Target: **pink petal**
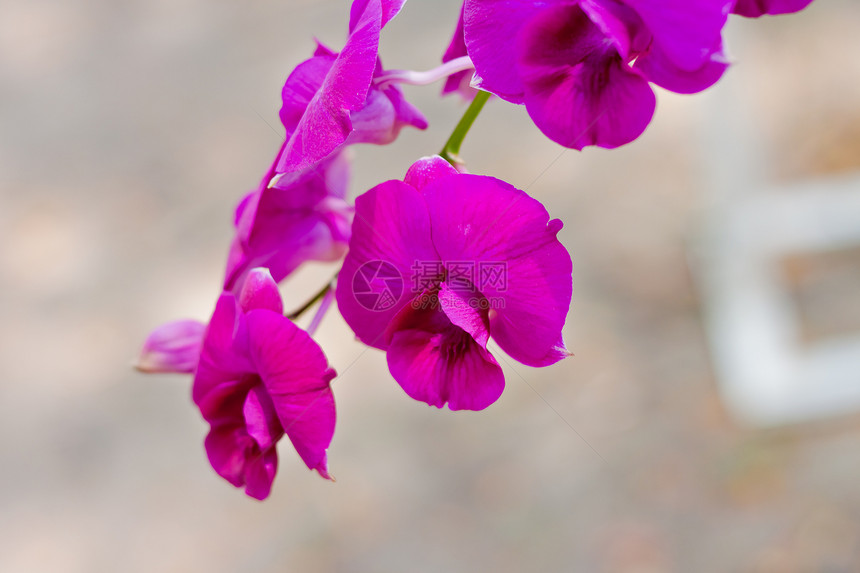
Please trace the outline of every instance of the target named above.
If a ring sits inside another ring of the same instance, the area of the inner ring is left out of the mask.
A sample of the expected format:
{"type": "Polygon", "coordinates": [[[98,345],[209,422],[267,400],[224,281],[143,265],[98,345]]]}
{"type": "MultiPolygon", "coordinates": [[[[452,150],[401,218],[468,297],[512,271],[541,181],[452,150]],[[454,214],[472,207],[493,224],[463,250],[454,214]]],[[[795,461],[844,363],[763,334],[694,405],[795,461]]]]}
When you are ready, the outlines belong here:
{"type": "Polygon", "coordinates": [[[504,390],[504,375],[493,357],[462,330],[458,329],[459,333],[444,333],[419,330],[401,330],[394,334],[387,355],[388,364],[392,375],[410,397],[441,409],[447,401],[450,410],[482,410],[497,400],[504,390]]]}
{"type": "Polygon", "coordinates": [[[264,268],[254,268],[248,275],[242,288],[239,298],[239,304],[243,312],[248,312],[255,309],[265,309],[273,311],[279,314],[283,314],[283,305],[277,285],[268,269],[264,268]]]}
{"type": "Polygon", "coordinates": [[[277,454],[273,447],[264,452],[260,450],[242,428],[225,426],[212,428],[206,438],[205,445],[209,460],[216,473],[236,487],[246,487],[246,494],[260,500],[268,498],[277,469],[277,454]]]}
{"type": "Polygon", "coordinates": [[[335,373],[328,365],[327,360],[321,348],[307,333],[287,318],[267,310],[255,310],[247,313],[250,352],[256,371],[274,402],[276,411],[279,409],[279,399],[287,399],[292,395],[327,388],[335,373]]]}
{"type": "Polygon", "coordinates": [[[439,261],[430,239],[430,222],[424,200],[416,189],[400,181],[389,181],[379,185],[357,198],[350,247],[339,276],[336,294],[339,310],[358,338],[367,345],[384,349],[383,334],[392,317],[422,289],[413,294],[413,268],[417,261],[439,261]]]}
{"type": "Polygon", "coordinates": [[[464,40],[476,69],[474,83],[479,87],[513,103],[522,103],[524,87],[517,72],[516,39],[521,27],[544,8],[541,4],[532,0],[509,0],[502,2],[495,0],[465,0],[464,11],[464,40]]]}
{"type": "Polygon", "coordinates": [[[205,440],[205,446],[210,463],[215,471],[223,478],[236,487],[244,486],[244,475],[246,452],[253,449],[253,440],[239,427],[226,427],[212,428],[205,440]]]}
{"type": "Polygon", "coordinates": [[[490,302],[490,334],[510,356],[528,365],[541,366],[553,363],[567,354],[559,345],[561,332],[570,304],[572,292],[570,255],[555,236],[561,228],[561,221],[549,221],[548,213],[540,203],[523,192],[502,181],[489,177],[463,174],[455,177],[445,177],[426,186],[424,190],[432,225],[433,242],[442,261],[471,261],[475,267],[475,287],[490,302]]]}
{"type": "Polygon", "coordinates": [[[328,472],[326,451],[333,437],[336,419],[334,398],[331,389],[327,388],[290,396],[289,401],[278,401],[275,396],[278,415],[285,432],[308,469],[315,470],[324,478],[331,479],[328,472]]]}
{"type": "Polygon", "coordinates": [[[670,91],[684,94],[697,93],[709,87],[718,81],[729,67],[729,63],[720,45],[711,52],[710,58],[704,61],[699,69],[691,70],[684,70],[677,67],[666,56],[658,45],[653,46],[649,53],[638,58],[633,67],[640,71],[652,82],[670,91]]]}
{"type": "Polygon", "coordinates": [[[346,44],[333,63],[319,89],[313,96],[286,145],[277,166],[277,172],[291,172],[306,168],[323,159],[344,143],[352,128],[349,112],[357,110],[364,104],[376,67],[381,21],[379,0],[368,0],[367,7],[356,20],[346,44]]]}
{"type": "Polygon", "coordinates": [[[634,9],[654,36],[654,40],[669,60],[682,70],[693,71],[700,69],[706,61],[710,60],[713,47],[719,44],[721,33],[735,0],[624,0],[625,4],[634,9]]]}
{"type": "Polygon", "coordinates": [[[733,9],[733,13],[746,17],[756,18],[766,14],[776,15],[792,13],[797,12],[807,7],[813,0],[738,0],[733,9]]]}
{"type": "Polygon", "coordinates": [[[364,105],[350,115],[353,130],[347,139],[346,144],[368,143],[382,145],[393,142],[397,137],[404,126],[411,125],[419,129],[426,129],[427,122],[423,115],[413,106],[406,101],[399,89],[391,85],[381,89],[373,86],[369,91],[364,105]]]}
{"type": "MultiPolygon", "coordinates": [[[[619,54],[626,60],[631,52],[633,42],[631,36],[631,32],[641,27],[635,14],[632,10],[623,4],[605,3],[600,0],[581,0],[578,7],[600,31],[607,43],[611,43],[619,54]]],[[[570,7],[556,9],[557,18],[569,13],[570,7]]]]}
{"type": "Polygon", "coordinates": [[[444,313],[453,324],[468,333],[481,347],[485,349],[489,338],[489,325],[487,309],[480,309],[480,303],[487,301],[481,294],[473,289],[467,290],[453,289],[444,281],[438,294],[440,307],[444,313]]]}
{"type": "Polygon", "coordinates": [[[201,351],[203,335],[207,325],[195,320],[179,320],[162,325],[152,331],[145,341],[139,358],[135,366],[140,371],[150,373],[192,373],[197,365],[201,351]]]}
{"type": "Polygon", "coordinates": [[[224,383],[239,381],[248,374],[254,372],[253,366],[249,359],[247,326],[235,297],[229,293],[224,293],[219,298],[203,339],[203,345],[192,388],[192,397],[199,406],[209,393],[224,383]]]}
{"type": "Polygon", "coordinates": [[[381,19],[381,26],[383,27],[399,13],[406,0],[354,0],[351,7],[349,29],[351,33],[357,25],[363,15],[370,14],[381,19]]]}
{"type": "Polygon", "coordinates": [[[322,86],[337,57],[336,53],[322,53],[299,64],[288,77],[282,89],[282,106],[279,114],[286,131],[287,139],[294,133],[307,109],[322,86]]]}
{"type": "Polygon", "coordinates": [[[410,166],[404,178],[404,183],[411,186],[420,191],[429,183],[439,178],[451,175],[457,175],[458,171],[447,161],[438,155],[434,155],[421,158],[410,166]]]}
{"type": "Polygon", "coordinates": [[[325,451],[333,436],[336,416],[333,396],[328,384],[337,374],[328,365],[325,355],[311,337],[288,319],[265,310],[249,312],[247,316],[252,356],[263,385],[271,398],[274,409],[285,432],[308,467],[328,478],[325,451]]]}
{"type": "Polygon", "coordinates": [[[274,448],[270,448],[259,455],[255,455],[253,458],[246,461],[245,476],[246,487],[245,492],[248,496],[259,500],[263,500],[269,496],[274,479],[277,471],[278,461],[277,453],[274,448]]]}
{"type": "Polygon", "coordinates": [[[269,179],[241,203],[237,229],[229,254],[224,288],[236,291],[240,288],[247,272],[255,266],[267,266],[276,282],[284,279],[303,263],[310,260],[328,261],[340,259],[346,249],[353,208],[344,201],[349,175],[348,153],[336,153],[329,158],[305,170],[275,177],[269,188],[269,179]]]}
{"type": "Polygon", "coordinates": [[[272,400],[263,386],[258,384],[249,391],[246,397],[242,412],[247,433],[252,437],[262,451],[272,448],[284,433],[276,414],[272,400]]]}
{"type": "Polygon", "coordinates": [[[203,390],[202,384],[195,384],[195,391],[194,400],[200,411],[203,418],[213,426],[234,425],[244,425],[243,410],[250,389],[259,385],[259,378],[251,374],[240,374],[233,378],[209,379],[209,385],[203,390]]]}
{"type": "MultiPolygon", "coordinates": [[[[464,0],[452,39],[442,58],[442,64],[460,57],[468,55],[467,49],[465,44],[464,31],[463,12],[466,5],[464,0]]],[[[474,72],[469,70],[465,70],[451,75],[447,78],[442,91],[443,95],[448,93],[459,92],[465,99],[471,99],[476,93],[475,89],[470,87],[470,83],[474,72]]]]}
{"type": "Polygon", "coordinates": [[[602,31],[576,6],[560,6],[542,12],[523,28],[519,40],[520,52],[517,65],[525,87],[525,105],[530,116],[545,135],[563,146],[578,149],[591,145],[612,148],[628,143],[641,135],[653,116],[656,100],[647,80],[624,64],[616,50],[605,43],[602,31]]]}

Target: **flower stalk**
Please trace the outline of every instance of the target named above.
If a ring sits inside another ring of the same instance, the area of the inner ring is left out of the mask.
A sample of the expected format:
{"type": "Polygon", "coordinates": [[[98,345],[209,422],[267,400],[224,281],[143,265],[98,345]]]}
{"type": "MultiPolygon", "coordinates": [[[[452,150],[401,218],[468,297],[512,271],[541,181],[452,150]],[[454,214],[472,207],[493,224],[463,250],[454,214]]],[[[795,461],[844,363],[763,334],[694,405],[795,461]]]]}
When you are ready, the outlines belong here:
{"type": "MultiPolygon", "coordinates": [[[[336,283],[337,274],[335,274],[333,278],[327,283],[309,300],[302,306],[291,314],[286,315],[287,318],[294,321],[301,317],[306,312],[327,295],[333,288],[336,283]]],[[[326,310],[328,305],[324,305],[326,310]]],[[[322,307],[321,310],[325,310],[322,307]]]]}
{"type": "Polygon", "coordinates": [[[453,166],[458,169],[466,163],[459,156],[461,145],[472,125],[481,111],[490,96],[489,92],[478,90],[475,96],[464,114],[458,123],[439,154],[443,158],[453,166]]]}

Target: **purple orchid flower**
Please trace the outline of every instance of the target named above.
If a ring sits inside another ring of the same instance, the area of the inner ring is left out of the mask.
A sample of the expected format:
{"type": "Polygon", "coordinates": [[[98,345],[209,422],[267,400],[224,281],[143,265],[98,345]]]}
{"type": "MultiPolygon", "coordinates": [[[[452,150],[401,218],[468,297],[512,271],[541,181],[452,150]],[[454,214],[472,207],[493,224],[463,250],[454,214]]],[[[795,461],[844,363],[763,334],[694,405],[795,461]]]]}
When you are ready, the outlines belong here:
{"type": "Polygon", "coordinates": [[[465,43],[476,69],[474,84],[513,103],[524,104],[533,121],[549,138],[566,147],[578,149],[591,145],[612,148],[631,142],[643,132],[653,116],[656,100],[649,82],[678,93],[693,93],[703,90],[718,80],[728,65],[722,49],[721,33],[734,0],[466,0],[464,12],[465,43]]]}
{"type": "Polygon", "coordinates": [[[363,343],[386,351],[390,373],[410,397],[440,408],[480,410],[496,401],[504,389],[503,371],[486,348],[490,335],[509,356],[529,366],[548,366],[569,355],[560,336],[572,296],[571,257],[555,236],[562,227],[560,220],[551,220],[543,206],[529,195],[495,178],[459,173],[439,156],[419,160],[410,168],[403,181],[392,180],[378,185],[357,199],[353,233],[335,294],[342,315],[363,343]]]}
{"type": "Polygon", "coordinates": [[[737,0],[732,12],[745,17],[756,18],[767,14],[774,15],[794,13],[802,10],[811,4],[812,0],[737,0]]]}
{"type": "Polygon", "coordinates": [[[192,373],[196,367],[200,354],[205,325],[197,320],[180,320],[164,324],[152,331],[145,341],[139,358],[135,366],[139,371],[147,373],[192,373]]]}
{"type": "Polygon", "coordinates": [[[329,479],[326,451],[332,439],[335,423],[335,405],[329,382],[337,375],[328,365],[324,353],[311,337],[283,315],[282,303],[276,284],[266,269],[255,269],[250,272],[239,296],[226,292],[221,295],[205,333],[200,359],[195,372],[192,397],[210,428],[205,444],[210,463],[218,474],[236,487],[244,487],[247,495],[262,500],[269,495],[277,467],[276,444],[285,433],[308,468],[329,479]]]}
{"type": "Polygon", "coordinates": [[[345,200],[349,175],[349,162],[345,151],[338,151],[317,164],[301,171],[279,175],[274,172],[280,153],[254,192],[248,194],[237,206],[235,220],[236,233],[230,249],[223,288],[237,293],[249,271],[256,267],[268,267],[276,282],[280,282],[306,261],[335,261],[343,256],[348,242],[353,209],[345,200]]]}
{"type": "Polygon", "coordinates": [[[399,12],[406,0],[355,0],[352,4],[348,40],[339,54],[319,43],[313,57],[296,67],[285,83],[282,93],[281,120],[287,132],[287,140],[276,166],[276,173],[287,173],[306,169],[323,160],[342,145],[356,143],[388,144],[395,139],[403,126],[409,125],[424,130],[428,124],[420,111],[406,101],[399,89],[390,82],[381,83],[377,80],[386,74],[377,55],[381,29],[399,12]]]}

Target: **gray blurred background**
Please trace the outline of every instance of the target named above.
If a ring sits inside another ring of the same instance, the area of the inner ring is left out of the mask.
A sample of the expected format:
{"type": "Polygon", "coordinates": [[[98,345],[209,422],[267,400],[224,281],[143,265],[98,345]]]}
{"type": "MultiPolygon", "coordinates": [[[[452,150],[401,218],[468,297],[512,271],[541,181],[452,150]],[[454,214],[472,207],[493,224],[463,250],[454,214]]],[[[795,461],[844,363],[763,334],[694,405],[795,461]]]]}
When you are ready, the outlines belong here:
{"type": "MultiPolygon", "coordinates": [[[[860,571],[860,417],[853,415],[761,430],[737,420],[722,402],[686,251],[702,216],[709,160],[708,114],[733,85],[742,87],[741,103],[769,158],[767,178],[779,184],[851,172],[860,166],[860,5],[854,0],[818,0],[802,15],[729,23],[742,42],[732,52],[736,65],[711,93],[686,97],[660,92],[657,117],[642,138],[621,150],[564,151],[537,132],[523,109],[493,100],[479,119],[463,150],[472,172],[495,175],[527,190],[566,224],[559,236],[573,255],[575,292],[564,335],[575,357],[540,371],[503,360],[508,386],[499,402],[481,413],[439,411],[408,399],[386,371],[384,354],[358,345],[336,311],[327,317],[317,337],[341,376],[334,382],[339,420],[329,457],[336,484],[309,473],[285,441],[272,497],[258,504],[213,474],[202,448],[206,426],[191,404],[189,377],[137,375],[130,366],[146,334],[162,322],[183,317],[207,319],[218,293],[236,200],[257,182],[280,144],[277,113],[281,86],[290,69],[311,54],[313,35],[337,49],[345,40],[348,0],[146,0],[4,0],[0,6],[0,572],[498,571],[839,573],[860,571]]],[[[357,147],[352,197],[384,179],[400,178],[414,158],[438,151],[465,106],[458,98],[439,99],[437,85],[405,90],[432,123],[426,132],[407,131],[392,147],[357,147]]],[[[860,330],[845,309],[860,307],[860,251],[791,268],[807,303],[809,333],[860,330]]],[[[382,59],[389,68],[427,69],[437,64],[455,24],[459,0],[411,0],[383,34],[382,59]]],[[[311,264],[283,287],[287,307],[298,307],[335,269],[311,264]]]]}

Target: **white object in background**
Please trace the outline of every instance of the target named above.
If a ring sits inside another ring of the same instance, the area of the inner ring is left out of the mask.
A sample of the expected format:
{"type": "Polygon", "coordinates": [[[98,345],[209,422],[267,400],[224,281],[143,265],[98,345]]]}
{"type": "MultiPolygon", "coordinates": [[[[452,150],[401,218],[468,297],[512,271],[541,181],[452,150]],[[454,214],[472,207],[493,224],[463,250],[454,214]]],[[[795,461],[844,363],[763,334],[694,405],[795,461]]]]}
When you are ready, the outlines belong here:
{"type": "Polygon", "coordinates": [[[860,410],[860,333],[826,339],[812,344],[802,342],[800,311],[794,303],[780,263],[791,255],[811,255],[860,245],[860,177],[856,176],[809,183],[775,191],[752,193],[745,199],[735,197],[734,204],[711,216],[692,253],[695,272],[703,297],[704,319],[720,390],[730,411],[745,422],[760,426],[780,425],[860,410]]]}
{"type": "MultiPolygon", "coordinates": [[[[773,161],[763,143],[757,120],[745,104],[756,79],[755,68],[731,69],[717,86],[700,96],[707,110],[703,144],[703,200],[695,240],[690,252],[693,271],[701,293],[705,326],[720,391],[728,410],[739,420],[758,426],[783,425],[860,410],[860,331],[810,344],[802,341],[801,316],[779,264],[792,255],[807,255],[860,246],[860,174],[780,187],[768,185],[769,166],[773,161]]],[[[729,41],[742,54],[744,38],[737,28],[729,41]]]]}

